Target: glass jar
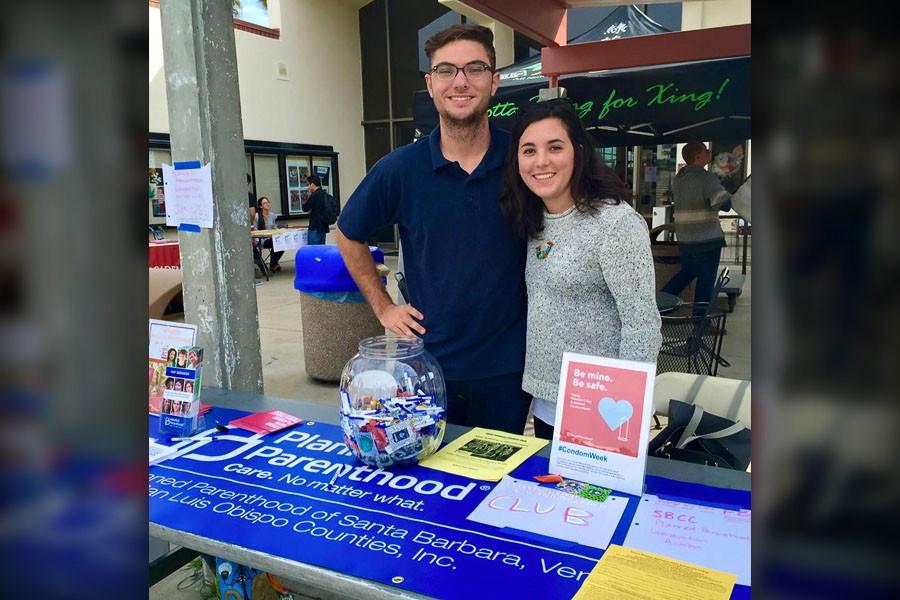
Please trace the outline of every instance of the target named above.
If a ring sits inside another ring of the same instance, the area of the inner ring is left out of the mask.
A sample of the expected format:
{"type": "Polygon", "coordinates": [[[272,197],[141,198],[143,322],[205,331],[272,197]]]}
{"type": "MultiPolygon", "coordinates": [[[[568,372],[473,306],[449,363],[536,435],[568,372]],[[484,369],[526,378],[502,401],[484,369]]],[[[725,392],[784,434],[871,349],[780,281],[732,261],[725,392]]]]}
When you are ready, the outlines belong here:
{"type": "Polygon", "coordinates": [[[439,448],[445,430],[447,401],[443,374],[437,362],[425,349],[422,339],[385,336],[365,338],[359,344],[359,353],[349,360],[342,371],[340,387],[341,422],[346,444],[362,462],[371,467],[381,468],[414,464],[433,453],[439,448]]]}

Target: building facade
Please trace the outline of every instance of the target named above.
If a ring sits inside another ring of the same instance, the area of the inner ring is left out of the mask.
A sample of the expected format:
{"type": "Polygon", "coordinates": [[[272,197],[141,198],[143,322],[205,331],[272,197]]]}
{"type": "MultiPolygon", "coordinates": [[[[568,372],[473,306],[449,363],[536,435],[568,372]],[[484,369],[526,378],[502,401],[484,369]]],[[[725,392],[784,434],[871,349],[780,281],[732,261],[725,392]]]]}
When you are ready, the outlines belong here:
{"type": "MultiPolygon", "coordinates": [[[[538,45],[456,0],[236,0],[235,38],[244,136],[250,187],[257,197],[267,196],[280,219],[304,216],[299,203],[306,192],[305,176],[314,172],[324,176],[327,189],[343,203],[377,159],[416,137],[412,116],[412,94],[424,87],[423,75],[428,68],[422,45],[429,35],[452,24],[469,21],[494,29],[499,68],[537,51],[538,45]]],[[[160,167],[171,162],[159,2],[149,1],[149,187],[148,218],[151,225],[165,223],[160,167]]],[[[618,165],[639,200],[651,205],[666,195],[666,183],[676,169],[678,147],[634,147],[603,150],[610,165],[618,165]]],[[[717,0],[704,2],[638,5],[673,31],[750,23],[750,0],[717,0]]],[[[570,9],[569,28],[571,35],[604,18],[616,6],[570,9]]],[[[392,242],[393,232],[385,230],[375,239],[392,242]]]]}

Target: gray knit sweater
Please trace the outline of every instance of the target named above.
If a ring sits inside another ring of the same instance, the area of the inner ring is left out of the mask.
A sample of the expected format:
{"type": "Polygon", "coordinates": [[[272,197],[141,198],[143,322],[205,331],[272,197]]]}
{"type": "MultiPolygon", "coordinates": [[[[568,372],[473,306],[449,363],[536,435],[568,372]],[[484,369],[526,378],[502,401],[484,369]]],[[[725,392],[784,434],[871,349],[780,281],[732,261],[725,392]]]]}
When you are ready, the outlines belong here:
{"type": "Polygon", "coordinates": [[[655,299],[655,278],[647,226],[643,218],[628,205],[623,203],[616,205],[601,205],[596,215],[582,214],[574,208],[558,215],[544,214],[545,230],[529,243],[526,270],[528,301],[526,356],[523,389],[537,397],[552,400],[556,398],[563,352],[567,351],[600,356],[650,362],[656,361],[661,341],[661,321],[655,299]],[[552,249],[546,254],[548,242],[553,241],[552,249]]]}
{"type": "Polygon", "coordinates": [[[675,230],[677,239],[680,244],[691,244],[721,241],[721,246],[725,245],[723,232],[719,223],[718,210],[728,210],[731,205],[731,196],[724,188],[719,178],[714,174],[697,165],[688,165],[681,169],[674,178],[671,184],[674,196],[675,219],[675,230]]]}

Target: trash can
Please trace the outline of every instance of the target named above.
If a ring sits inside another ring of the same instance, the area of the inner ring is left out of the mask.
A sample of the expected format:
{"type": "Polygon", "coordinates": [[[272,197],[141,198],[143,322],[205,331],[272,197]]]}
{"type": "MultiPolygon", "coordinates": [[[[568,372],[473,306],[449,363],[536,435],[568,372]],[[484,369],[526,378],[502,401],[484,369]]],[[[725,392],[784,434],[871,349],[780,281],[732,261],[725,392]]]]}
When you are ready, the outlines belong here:
{"type": "MultiPolygon", "coordinates": [[[[359,343],[362,339],[385,334],[384,328],[372,312],[346,268],[336,244],[302,246],[296,251],[294,288],[301,292],[300,302],[305,369],[308,375],[314,379],[331,382],[340,380],[343,367],[357,352],[359,343]]],[[[369,247],[375,263],[384,264],[384,254],[378,247],[369,247]]]]}

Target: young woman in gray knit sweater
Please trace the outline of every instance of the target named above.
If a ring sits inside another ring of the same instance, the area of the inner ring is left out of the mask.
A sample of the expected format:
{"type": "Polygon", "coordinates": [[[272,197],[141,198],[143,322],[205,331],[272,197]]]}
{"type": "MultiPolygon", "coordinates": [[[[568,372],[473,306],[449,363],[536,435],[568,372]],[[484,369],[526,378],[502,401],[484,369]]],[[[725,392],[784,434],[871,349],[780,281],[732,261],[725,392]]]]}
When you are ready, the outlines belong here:
{"type": "Polygon", "coordinates": [[[655,363],[661,342],[660,319],[655,300],[655,278],[647,226],[643,218],[626,203],[626,189],[612,170],[602,164],[571,103],[563,99],[534,104],[522,114],[513,129],[500,205],[513,232],[527,244],[526,277],[528,300],[526,358],[522,389],[534,396],[533,406],[535,435],[551,440],[562,355],[565,351],[655,363]]]}

